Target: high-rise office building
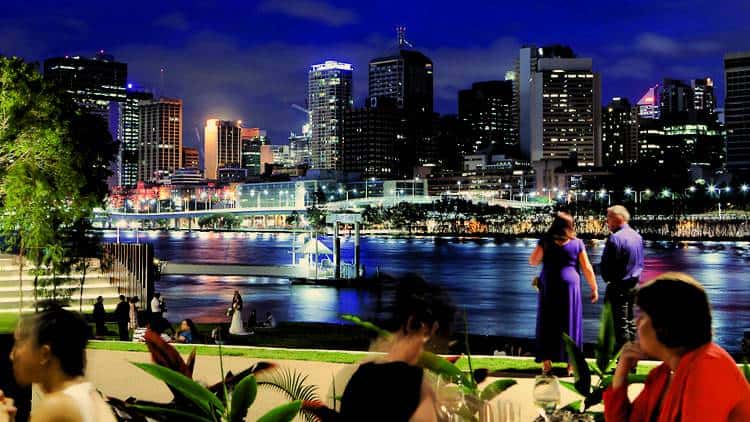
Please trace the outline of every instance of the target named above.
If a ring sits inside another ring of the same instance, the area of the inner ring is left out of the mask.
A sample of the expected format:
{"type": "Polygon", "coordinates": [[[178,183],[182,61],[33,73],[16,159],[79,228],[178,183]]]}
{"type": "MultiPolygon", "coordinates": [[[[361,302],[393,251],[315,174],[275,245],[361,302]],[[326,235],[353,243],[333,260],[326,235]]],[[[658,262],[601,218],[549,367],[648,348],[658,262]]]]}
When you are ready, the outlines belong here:
{"type": "Polygon", "coordinates": [[[405,48],[409,45],[403,39],[400,33],[399,51],[393,55],[375,58],[369,62],[368,81],[368,97],[371,101],[384,98],[392,99],[402,114],[399,141],[400,145],[396,146],[400,158],[399,171],[401,176],[411,177],[415,166],[435,164],[436,158],[436,150],[432,134],[434,90],[434,70],[432,61],[422,53],[405,48]]]}
{"type": "Polygon", "coordinates": [[[310,151],[311,135],[310,124],[305,124],[302,128],[302,133],[298,134],[291,132],[288,139],[290,148],[290,153],[293,158],[296,165],[299,166],[304,166],[309,168],[311,165],[311,149],[310,151]]]}
{"type": "Polygon", "coordinates": [[[638,112],[637,107],[632,107],[626,98],[615,97],[602,111],[602,157],[603,165],[607,167],[623,167],[635,164],[638,160],[638,112]]]}
{"type": "Polygon", "coordinates": [[[638,115],[640,119],[660,119],[660,102],[658,85],[654,86],[649,88],[645,94],[641,97],[637,103],[638,115]]]}
{"type": "Polygon", "coordinates": [[[312,168],[324,170],[338,170],[342,168],[341,157],[341,141],[344,113],[353,107],[352,84],[353,68],[351,64],[334,61],[328,61],[311,66],[308,75],[307,103],[311,119],[311,160],[312,168]]]}
{"type": "Polygon", "coordinates": [[[693,91],[691,86],[680,80],[672,79],[665,79],[661,87],[660,100],[660,118],[672,121],[687,121],[690,117],[694,109],[693,91]]]}
{"type": "Polygon", "coordinates": [[[705,78],[703,79],[695,79],[691,81],[691,86],[693,93],[693,109],[699,113],[712,115],[716,106],[716,100],[714,92],[713,81],[711,78],[705,78]]]}
{"type": "Polygon", "coordinates": [[[725,120],[727,135],[726,150],[727,168],[734,174],[747,180],[750,175],[750,51],[748,52],[727,54],[724,58],[725,86],[725,120]]]}
{"type": "Polygon", "coordinates": [[[255,128],[242,128],[241,131],[242,154],[241,163],[241,167],[247,170],[248,176],[257,176],[263,173],[263,169],[261,167],[261,146],[267,144],[267,138],[266,131],[255,128]]]}
{"type": "Polygon", "coordinates": [[[369,102],[367,107],[346,112],[344,121],[343,140],[343,162],[345,171],[359,173],[362,178],[370,178],[389,179],[394,177],[399,159],[396,153],[396,144],[400,126],[401,114],[395,104],[395,100],[388,98],[382,98],[378,102],[369,102]]]}
{"type": "Polygon", "coordinates": [[[204,131],[204,157],[205,177],[210,180],[217,180],[219,177],[219,169],[224,168],[240,168],[242,162],[241,121],[228,121],[216,119],[208,119],[206,123],[204,131]]]}
{"type": "Polygon", "coordinates": [[[200,169],[199,156],[199,152],[198,148],[183,147],[183,153],[182,164],[183,168],[189,168],[200,169]]]}
{"type": "Polygon", "coordinates": [[[592,72],[592,59],[582,58],[540,58],[537,62],[537,70],[531,78],[529,89],[530,161],[535,162],[541,160],[562,160],[580,166],[601,166],[601,86],[598,73],[592,72]]]}
{"type": "Polygon", "coordinates": [[[144,101],[139,104],[140,124],[140,136],[138,152],[138,180],[151,183],[161,181],[174,174],[176,169],[182,168],[182,142],[183,116],[182,99],[161,98],[157,100],[144,101]]]}
{"type": "Polygon", "coordinates": [[[120,143],[120,149],[118,157],[118,185],[130,188],[135,187],[138,181],[139,146],[141,133],[140,128],[140,106],[143,102],[153,100],[153,96],[150,92],[134,91],[128,90],[124,102],[119,103],[119,117],[118,140],[120,143]]]}
{"type": "Polygon", "coordinates": [[[466,156],[482,150],[490,149],[489,153],[497,153],[512,156],[518,156],[517,143],[518,139],[514,122],[513,101],[513,81],[488,81],[473,83],[471,89],[458,91],[458,117],[467,131],[461,153],[466,156]]]}
{"type": "Polygon", "coordinates": [[[531,160],[532,140],[532,118],[531,114],[533,101],[532,82],[537,72],[539,59],[546,58],[574,58],[575,56],[571,48],[559,45],[552,45],[540,48],[533,46],[525,46],[520,49],[519,58],[515,63],[514,76],[514,91],[519,139],[519,145],[522,157],[531,160]]]}
{"type": "Polygon", "coordinates": [[[82,108],[108,119],[114,108],[110,107],[111,103],[120,103],[126,101],[127,64],[116,62],[112,56],[100,51],[91,59],[78,56],[69,56],[52,58],[44,60],[44,79],[54,81],[72,97],[82,108]]]}

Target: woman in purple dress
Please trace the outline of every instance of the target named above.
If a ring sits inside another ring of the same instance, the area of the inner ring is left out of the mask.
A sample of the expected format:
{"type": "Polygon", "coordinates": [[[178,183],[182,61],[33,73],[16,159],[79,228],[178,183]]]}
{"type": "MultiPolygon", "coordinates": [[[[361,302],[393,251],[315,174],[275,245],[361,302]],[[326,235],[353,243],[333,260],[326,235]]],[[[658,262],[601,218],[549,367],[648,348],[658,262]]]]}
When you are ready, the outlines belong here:
{"type": "MultiPolygon", "coordinates": [[[[573,219],[568,213],[558,212],[548,230],[539,242],[528,260],[533,267],[543,263],[538,285],[539,292],[536,334],[537,346],[536,360],[543,363],[543,374],[552,370],[552,362],[565,362],[564,344],[561,335],[566,332],[581,348],[583,335],[582,324],[582,306],[581,283],[579,272],[580,267],[591,290],[591,303],[598,302],[598,291],[594,272],[582,241],[576,237],[573,219]]],[[[569,375],[572,368],[569,361],[568,366],[569,375]]]]}

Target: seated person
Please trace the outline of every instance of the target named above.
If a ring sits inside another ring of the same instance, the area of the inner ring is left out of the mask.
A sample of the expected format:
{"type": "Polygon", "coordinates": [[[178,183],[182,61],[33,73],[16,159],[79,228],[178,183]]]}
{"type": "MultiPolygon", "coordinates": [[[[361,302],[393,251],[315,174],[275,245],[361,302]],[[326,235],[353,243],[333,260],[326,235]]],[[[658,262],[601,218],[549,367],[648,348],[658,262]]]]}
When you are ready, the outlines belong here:
{"type": "Polygon", "coordinates": [[[604,392],[605,414],[607,421],[655,421],[660,422],[683,421],[750,421],[750,386],[730,355],[712,341],[712,320],[709,302],[703,287],[691,277],[682,273],[665,273],[637,289],[635,303],[639,309],[637,324],[638,341],[624,345],[610,388],[604,392]],[[631,403],[627,395],[628,385],[627,375],[637,364],[639,360],[647,357],[660,360],[662,364],[651,371],[639,396],[631,403]]]}
{"type": "Polygon", "coordinates": [[[191,319],[183,319],[181,323],[179,330],[175,337],[174,341],[178,343],[184,343],[189,344],[198,342],[200,338],[200,335],[194,323],[191,319]]]}
{"type": "Polygon", "coordinates": [[[273,328],[277,327],[276,326],[276,322],[271,312],[267,312],[265,320],[263,324],[264,327],[273,328]]]}
{"type": "Polygon", "coordinates": [[[425,378],[423,369],[417,363],[427,341],[439,331],[446,335],[453,320],[453,308],[439,290],[429,286],[418,276],[406,276],[400,280],[397,290],[393,313],[390,320],[385,326],[392,334],[383,341],[387,355],[374,361],[362,364],[354,373],[346,386],[341,401],[341,419],[347,421],[437,421],[434,399],[434,393],[425,378]]]}
{"type": "Polygon", "coordinates": [[[257,310],[253,309],[248,319],[247,323],[247,327],[250,331],[251,330],[257,326],[257,320],[256,311],[257,310]]]}

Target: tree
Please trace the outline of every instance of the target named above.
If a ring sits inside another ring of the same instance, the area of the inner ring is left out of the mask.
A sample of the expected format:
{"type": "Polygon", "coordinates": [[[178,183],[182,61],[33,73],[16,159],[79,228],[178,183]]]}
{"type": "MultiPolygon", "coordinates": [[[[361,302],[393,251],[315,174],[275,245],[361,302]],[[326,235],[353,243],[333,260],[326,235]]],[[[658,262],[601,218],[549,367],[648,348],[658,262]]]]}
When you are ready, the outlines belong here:
{"type": "MultiPolygon", "coordinates": [[[[110,175],[109,166],[116,153],[117,145],[110,137],[105,120],[80,110],[73,101],[55,86],[44,81],[34,67],[17,58],[0,58],[0,204],[0,230],[11,248],[19,252],[22,266],[25,258],[30,259],[35,267],[34,295],[37,307],[39,277],[42,267],[53,268],[53,284],[60,270],[65,271],[70,244],[64,240],[80,219],[89,219],[94,207],[101,206],[107,191],[106,178],[110,175]]],[[[19,285],[21,296],[23,291],[21,278],[19,285]]]]}

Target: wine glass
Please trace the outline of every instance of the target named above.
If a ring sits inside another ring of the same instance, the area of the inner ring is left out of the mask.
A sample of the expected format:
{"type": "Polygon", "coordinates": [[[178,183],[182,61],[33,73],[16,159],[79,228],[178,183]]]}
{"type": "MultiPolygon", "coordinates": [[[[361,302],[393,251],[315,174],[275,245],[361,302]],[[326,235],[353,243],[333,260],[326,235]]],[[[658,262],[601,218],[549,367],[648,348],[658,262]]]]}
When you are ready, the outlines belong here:
{"type": "Polygon", "coordinates": [[[541,375],[536,377],[533,392],[533,396],[535,405],[543,409],[548,417],[553,414],[560,401],[560,389],[557,377],[550,375],[541,375]]]}
{"type": "Polygon", "coordinates": [[[437,415],[439,421],[451,421],[458,420],[458,413],[465,401],[465,397],[460,385],[452,383],[438,375],[436,382],[435,394],[436,398],[437,415]]]}

